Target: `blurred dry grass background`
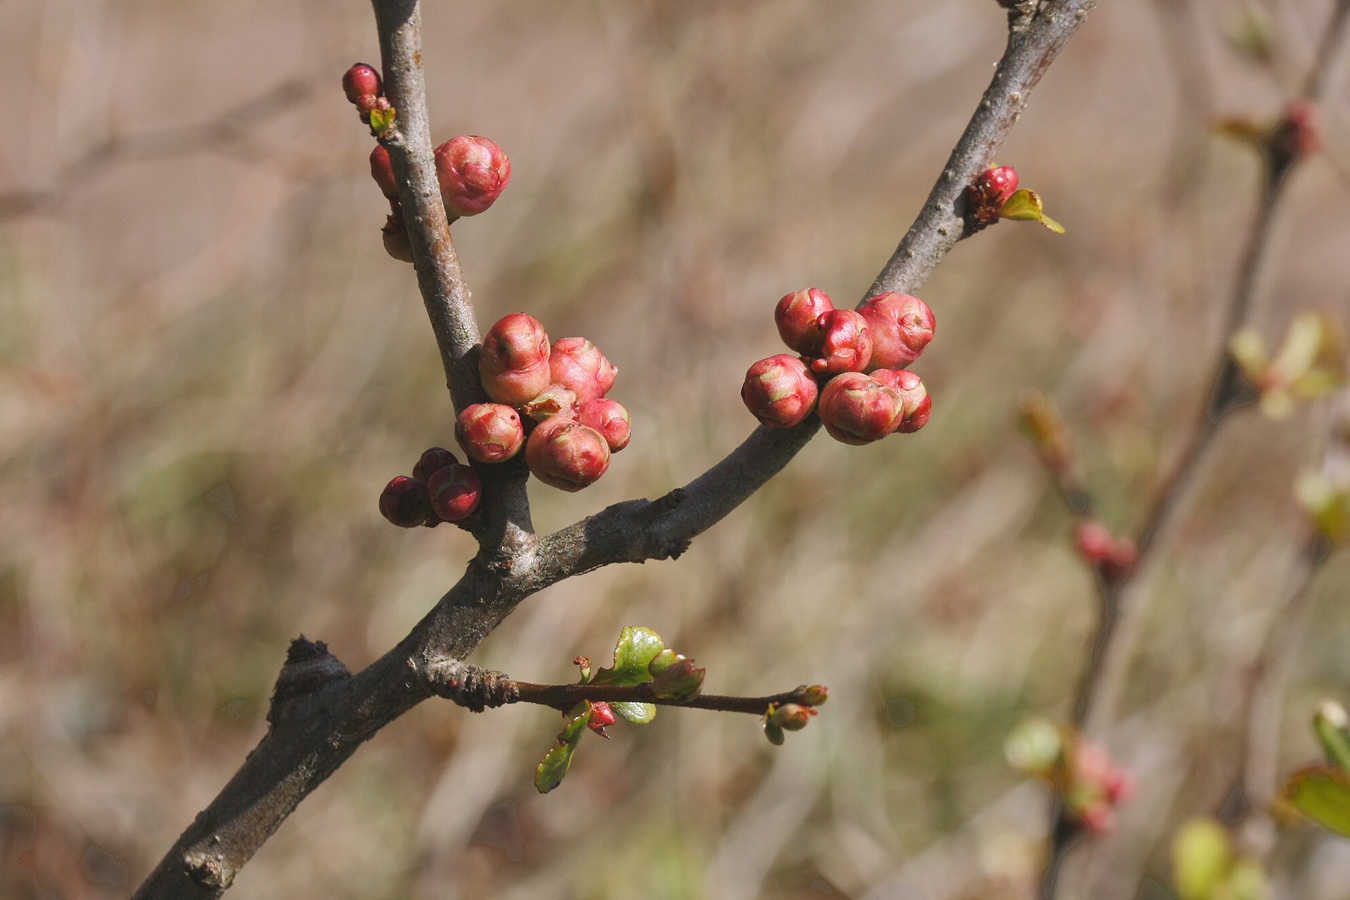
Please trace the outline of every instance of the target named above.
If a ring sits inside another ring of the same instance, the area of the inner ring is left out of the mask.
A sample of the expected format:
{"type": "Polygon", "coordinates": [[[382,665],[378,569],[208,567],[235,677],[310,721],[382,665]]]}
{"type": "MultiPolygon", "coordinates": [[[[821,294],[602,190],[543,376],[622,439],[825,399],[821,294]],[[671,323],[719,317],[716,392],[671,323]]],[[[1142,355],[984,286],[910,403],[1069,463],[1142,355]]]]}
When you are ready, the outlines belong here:
{"type": "MultiPolygon", "coordinates": [[[[1066,715],[1094,616],[1092,579],[1070,550],[1069,517],[1011,425],[1017,398],[1040,387],[1066,410],[1107,523],[1128,531],[1189,427],[1215,357],[1219,316],[1255,203],[1256,159],[1206,131],[1216,114],[1273,115],[1300,83],[1331,5],[1328,0],[1103,3],[1049,74],[1002,153],[1070,232],[1006,223],[960,246],[922,292],[939,317],[938,339],[919,365],[937,401],[926,431],[859,449],[818,438],[783,475],[676,561],[595,572],[532,598],[483,646],[475,661],[532,681],[572,679],[574,655],[604,658],[622,624],[647,624],[709,669],[709,690],[754,694],[822,681],[834,692],[817,723],[773,749],[748,717],[663,712],[652,726],[586,742],[563,788],[541,798],[529,778],[559,724],[550,712],[518,707],[479,716],[430,702],[384,731],[297,811],[237,880],[238,897],[467,898],[933,898],[1021,896],[1046,826],[1045,795],[1007,771],[1000,743],[1024,714],[1066,715]],[[1241,57],[1226,37],[1251,13],[1273,22],[1275,56],[1264,66],[1241,57]]],[[[384,204],[365,171],[370,140],[337,87],[346,64],[378,58],[366,4],[55,0],[0,5],[6,127],[0,135],[0,783],[0,896],[124,897],[259,740],[272,681],[292,636],[319,638],[356,669],[403,634],[465,567],[472,544],[452,528],[401,533],[378,517],[376,495],[427,446],[450,442],[450,410],[412,273],[380,249],[384,204]]],[[[633,410],[635,440],[597,487],[576,496],[535,489],[537,526],[549,531],[621,498],[658,495],[704,470],[751,429],[736,392],[746,365],[777,350],[769,310],[783,292],[816,284],[848,304],[858,300],[914,215],[985,84],[1003,43],[1004,19],[992,1],[464,2],[426,6],[426,60],[437,140],[468,132],[493,136],[513,158],[514,181],[493,212],[454,229],[483,323],[528,308],[556,335],[589,335],[622,370],[614,395],[633,410]]],[[[1279,425],[1250,414],[1226,431],[1148,588],[1151,613],[1118,728],[1102,737],[1144,786],[1112,839],[1080,851],[1063,897],[1168,897],[1166,842],[1177,820],[1220,808],[1240,753],[1243,677],[1283,589],[1300,526],[1289,492],[1295,469],[1315,456],[1327,413],[1313,409],[1279,425]]],[[[1350,285],[1345,84],[1325,110],[1329,152],[1298,172],[1259,326],[1270,337],[1306,305],[1346,316],[1350,285]]],[[[1350,568],[1336,555],[1318,575],[1278,732],[1282,767],[1317,755],[1305,720],[1321,695],[1350,699],[1350,568]]],[[[1284,897],[1344,898],[1350,846],[1303,829],[1281,843],[1278,871],[1284,897]]]]}

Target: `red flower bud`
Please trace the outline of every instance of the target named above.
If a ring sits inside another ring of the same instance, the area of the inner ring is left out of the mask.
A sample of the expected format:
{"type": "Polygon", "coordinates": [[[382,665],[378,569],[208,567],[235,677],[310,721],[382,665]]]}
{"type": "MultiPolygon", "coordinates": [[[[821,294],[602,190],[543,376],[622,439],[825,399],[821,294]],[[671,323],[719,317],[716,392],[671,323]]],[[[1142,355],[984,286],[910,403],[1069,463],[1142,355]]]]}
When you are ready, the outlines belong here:
{"type": "Polygon", "coordinates": [[[472,216],[483,212],[491,206],[508,183],[511,172],[510,162],[500,146],[489,139],[477,136],[460,136],[444,143],[435,149],[434,159],[437,176],[448,215],[452,217],[472,216]]]}
{"type": "Polygon", "coordinates": [[[604,436],[594,429],[573,420],[553,416],[536,426],[526,443],[525,458],[530,471],[544,483],[564,490],[573,492],[592,484],[606,472],[610,459],[610,450],[604,436]]]}
{"type": "Polygon", "coordinates": [[[904,411],[901,422],[896,427],[897,433],[912,433],[922,428],[930,418],[932,402],[926,387],[917,373],[907,370],[882,369],[870,373],[873,378],[898,393],[904,404],[904,411]]]}
{"type": "Polygon", "coordinates": [[[484,338],[479,359],[479,370],[485,391],[494,401],[510,405],[525,404],[543,392],[553,380],[550,375],[548,335],[539,321],[526,313],[512,313],[495,323],[484,338]]]}
{"type": "Polygon", "coordinates": [[[630,417],[625,407],[618,402],[607,398],[595,398],[581,403],[577,411],[577,420],[582,424],[594,429],[604,437],[612,454],[618,452],[626,447],[630,441],[631,426],[630,417]]]}
{"type": "Polygon", "coordinates": [[[517,412],[509,406],[496,403],[471,404],[457,416],[455,428],[456,438],[469,457],[477,461],[487,463],[499,463],[514,457],[520,450],[524,441],[523,425],[517,412]]]}
{"type": "Polygon", "coordinates": [[[819,356],[824,337],[819,325],[821,315],[834,309],[831,299],[824,291],[817,288],[811,288],[784,295],[775,308],[775,321],[781,338],[789,348],[803,355],[819,356]]]}
{"type": "Polygon", "coordinates": [[[786,703],[776,708],[769,719],[786,731],[797,731],[805,728],[813,716],[817,715],[817,710],[812,707],[791,703],[786,703]]]}
{"type": "Polygon", "coordinates": [[[834,377],[821,392],[818,408],[821,420],[830,436],[842,442],[855,445],[870,443],[893,432],[903,419],[904,403],[898,393],[872,377],[861,373],[850,372],[834,377]]]}
{"type": "Polygon", "coordinates": [[[383,245],[389,255],[396,260],[411,263],[413,258],[411,243],[401,211],[396,208],[388,216],[382,230],[382,237],[383,245]]]}
{"type": "Polygon", "coordinates": [[[984,226],[990,224],[998,220],[1000,210],[1016,191],[1019,179],[1015,170],[1010,165],[986,169],[969,189],[968,198],[977,222],[984,226]]]}
{"type": "Polygon", "coordinates": [[[1127,575],[1137,560],[1138,550],[1133,540],[1115,535],[1100,522],[1093,519],[1079,520],[1075,528],[1075,544],[1081,556],[1099,572],[1103,578],[1110,580],[1119,579],[1127,575]]]}
{"type": "Polygon", "coordinates": [[[468,465],[453,464],[440,469],[433,474],[427,484],[431,506],[437,516],[445,522],[458,522],[478,510],[482,496],[482,485],[479,475],[468,465]]]}
{"type": "Polygon", "coordinates": [[[922,300],[909,295],[891,292],[868,298],[859,311],[867,322],[872,340],[872,354],[867,370],[902,368],[917,359],[932,339],[935,326],[935,319],[931,310],[922,300]]]}
{"type": "Polygon", "coordinates": [[[553,343],[549,363],[552,380],[561,383],[576,393],[579,403],[604,396],[615,382],[618,371],[592,342],[582,337],[561,338],[553,343]]]}
{"type": "Polygon", "coordinates": [[[587,723],[588,728],[602,737],[609,738],[605,730],[609,726],[615,724],[616,717],[609,704],[602,701],[592,701],[590,712],[587,723]]]}
{"type": "Polygon", "coordinates": [[[400,527],[410,528],[422,525],[430,518],[436,518],[431,506],[427,485],[422,480],[400,475],[392,479],[382,491],[379,501],[380,512],[390,522],[400,527]]]}
{"type": "Polygon", "coordinates": [[[572,418],[577,418],[578,406],[576,394],[564,386],[556,382],[550,384],[538,395],[520,407],[522,414],[528,419],[538,422],[556,415],[572,418]]]}
{"type": "Polygon", "coordinates": [[[849,309],[835,309],[822,314],[816,324],[824,336],[819,356],[810,362],[811,371],[824,374],[834,374],[844,372],[862,372],[870,361],[872,350],[872,341],[867,322],[859,312],[849,309]]]}
{"type": "Polygon", "coordinates": [[[806,419],[815,407],[818,396],[818,388],[806,365],[798,358],[785,354],[780,354],[755,362],[747,371],[741,391],[743,402],[762,424],[773,427],[792,427],[806,419]]]}
{"type": "Polygon", "coordinates": [[[377,144],[370,154],[369,160],[371,175],[386,198],[395,201],[399,198],[397,181],[394,174],[390,157],[387,150],[383,145],[377,144]]]}
{"type": "Polygon", "coordinates": [[[423,452],[417,463],[412,470],[413,477],[425,481],[429,481],[430,477],[442,468],[453,465],[459,464],[457,457],[449,450],[439,447],[433,447],[423,452]]]}
{"type": "Polygon", "coordinates": [[[355,104],[365,95],[379,96],[382,92],[382,85],[379,73],[372,67],[363,63],[358,63],[351,66],[343,75],[342,84],[344,92],[348,100],[355,104]]]}

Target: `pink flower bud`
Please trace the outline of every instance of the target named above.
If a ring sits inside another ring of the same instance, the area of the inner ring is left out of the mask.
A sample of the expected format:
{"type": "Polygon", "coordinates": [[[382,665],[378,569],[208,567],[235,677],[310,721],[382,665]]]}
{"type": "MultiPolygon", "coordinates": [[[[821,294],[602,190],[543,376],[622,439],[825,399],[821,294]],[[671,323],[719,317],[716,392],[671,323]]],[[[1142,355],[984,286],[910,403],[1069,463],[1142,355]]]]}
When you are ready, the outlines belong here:
{"type": "Polygon", "coordinates": [[[411,263],[413,259],[412,247],[401,212],[396,208],[388,216],[382,230],[382,241],[388,255],[399,261],[411,263]]]}
{"type": "Polygon", "coordinates": [[[651,690],[654,697],[685,702],[691,701],[699,695],[706,675],[706,668],[696,666],[694,660],[681,656],[674,662],[652,675],[651,690]]]}
{"type": "Polygon", "coordinates": [[[968,199],[977,222],[982,225],[987,225],[997,221],[1001,209],[1016,191],[1019,180],[1016,171],[1010,166],[1000,166],[984,170],[969,189],[968,199]]]}
{"type": "Polygon", "coordinates": [[[610,450],[604,437],[598,431],[573,420],[554,416],[537,425],[530,435],[525,447],[525,458],[530,471],[544,483],[568,491],[573,492],[592,484],[606,472],[610,459],[610,450]]]}
{"type": "Polygon", "coordinates": [[[859,311],[867,322],[872,340],[872,354],[867,370],[902,368],[917,359],[932,339],[935,326],[935,319],[931,310],[922,300],[909,295],[891,292],[868,298],[859,311]]]}
{"type": "Polygon", "coordinates": [[[449,450],[439,447],[433,447],[423,452],[418,462],[413,468],[413,477],[427,482],[433,474],[445,467],[459,464],[457,457],[449,450]]]}
{"type": "Polygon", "coordinates": [[[392,479],[383,490],[379,499],[379,508],[381,513],[388,521],[402,528],[413,528],[424,524],[428,518],[435,518],[430,502],[427,486],[422,480],[400,475],[392,479]]]}
{"type": "Polygon", "coordinates": [[[1121,579],[1128,574],[1137,560],[1138,550],[1133,540],[1115,535],[1100,522],[1093,519],[1086,519],[1078,522],[1075,528],[1074,540],[1079,554],[1107,580],[1121,579]]]}
{"type": "Polygon", "coordinates": [[[604,437],[612,454],[618,452],[626,447],[630,441],[631,424],[629,415],[625,407],[616,401],[606,398],[595,398],[581,403],[577,411],[577,419],[580,423],[596,430],[604,437]]]}
{"type": "Polygon", "coordinates": [[[785,354],[780,354],[755,362],[747,371],[741,391],[743,402],[762,424],[773,427],[792,427],[806,419],[815,407],[818,396],[818,388],[806,365],[798,358],[785,354]]]}
{"type": "Polygon", "coordinates": [[[539,320],[525,313],[512,313],[495,323],[484,338],[479,359],[479,370],[485,392],[496,402],[511,405],[525,404],[543,392],[551,382],[549,360],[550,353],[548,336],[539,320]]]}
{"type": "Polygon", "coordinates": [[[550,372],[553,381],[561,383],[576,393],[579,403],[604,396],[614,384],[618,371],[592,342],[582,337],[561,338],[552,345],[550,360],[550,372]]]}
{"type": "Polygon", "coordinates": [[[616,717],[609,704],[602,701],[592,701],[587,724],[588,728],[602,737],[609,738],[605,730],[609,726],[615,724],[616,717]]]}
{"type": "Polygon", "coordinates": [[[834,309],[831,299],[824,291],[817,288],[811,288],[784,295],[775,308],[775,321],[781,338],[789,348],[803,355],[819,356],[824,337],[818,323],[822,314],[834,309]]]}
{"type": "Polygon", "coordinates": [[[499,463],[514,457],[520,450],[524,441],[523,424],[517,412],[509,406],[497,403],[483,403],[472,405],[464,409],[457,418],[455,428],[456,438],[469,457],[477,461],[487,463],[499,463]]]}
{"type": "Polygon", "coordinates": [[[460,136],[444,143],[435,149],[434,159],[437,176],[448,215],[453,217],[472,216],[483,212],[491,206],[508,183],[511,172],[510,162],[500,146],[487,138],[476,136],[460,136]]]}
{"type": "Polygon", "coordinates": [[[802,704],[808,706],[814,707],[822,705],[828,700],[829,690],[827,686],[823,685],[809,685],[800,695],[802,704]]]}
{"type": "Polygon", "coordinates": [[[468,465],[453,464],[440,469],[433,474],[427,484],[431,506],[437,516],[445,522],[458,522],[475,512],[479,507],[482,496],[482,485],[479,475],[468,465]]]}
{"type": "Polygon", "coordinates": [[[907,370],[880,369],[871,373],[872,377],[884,385],[896,391],[903,401],[904,411],[901,422],[896,427],[896,433],[912,433],[922,428],[930,418],[932,402],[926,387],[917,373],[907,370]]]}
{"type": "Polygon", "coordinates": [[[817,715],[817,710],[812,707],[791,703],[786,703],[776,708],[772,714],[771,720],[785,731],[797,731],[805,728],[813,716],[817,715]]]}
{"type": "Polygon", "coordinates": [[[842,442],[855,445],[870,443],[893,432],[903,419],[904,403],[898,393],[872,377],[861,373],[850,372],[834,377],[821,392],[818,408],[821,420],[830,436],[842,442]]]}
{"type": "Polygon", "coordinates": [[[577,418],[578,404],[575,393],[557,382],[550,384],[538,395],[519,408],[525,417],[535,422],[539,422],[556,415],[572,418],[577,418]]]}
{"type": "Polygon", "coordinates": [[[859,312],[849,309],[835,309],[822,314],[816,324],[824,336],[819,357],[811,360],[810,367],[812,371],[823,374],[834,374],[844,372],[862,372],[870,361],[872,350],[872,341],[867,322],[859,312]]]}
{"type": "Polygon", "coordinates": [[[379,73],[372,67],[363,63],[358,63],[351,66],[343,75],[342,84],[345,95],[350,102],[357,103],[363,95],[379,96],[382,92],[382,85],[379,73]]]}
{"type": "Polygon", "coordinates": [[[390,157],[387,150],[383,145],[377,144],[370,154],[369,160],[371,175],[386,198],[395,201],[399,198],[397,181],[394,174],[390,157]]]}

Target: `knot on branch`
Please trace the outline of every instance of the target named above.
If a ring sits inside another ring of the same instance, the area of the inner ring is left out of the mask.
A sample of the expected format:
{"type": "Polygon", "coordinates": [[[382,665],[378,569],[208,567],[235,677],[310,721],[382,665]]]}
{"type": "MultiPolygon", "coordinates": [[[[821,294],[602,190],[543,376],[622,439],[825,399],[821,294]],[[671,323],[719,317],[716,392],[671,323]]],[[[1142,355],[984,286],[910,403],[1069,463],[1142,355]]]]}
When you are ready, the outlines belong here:
{"type": "Polygon", "coordinates": [[[432,692],[474,712],[478,712],[516,702],[521,694],[515,682],[503,673],[485,669],[476,665],[457,660],[447,660],[427,666],[428,682],[432,692]]]}
{"type": "Polygon", "coordinates": [[[302,635],[290,643],[285,662],[276,681],[267,716],[268,723],[274,724],[285,704],[299,696],[315,692],[333,683],[351,678],[353,674],[345,665],[328,651],[327,643],[320,641],[311,641],[302,635]]]}

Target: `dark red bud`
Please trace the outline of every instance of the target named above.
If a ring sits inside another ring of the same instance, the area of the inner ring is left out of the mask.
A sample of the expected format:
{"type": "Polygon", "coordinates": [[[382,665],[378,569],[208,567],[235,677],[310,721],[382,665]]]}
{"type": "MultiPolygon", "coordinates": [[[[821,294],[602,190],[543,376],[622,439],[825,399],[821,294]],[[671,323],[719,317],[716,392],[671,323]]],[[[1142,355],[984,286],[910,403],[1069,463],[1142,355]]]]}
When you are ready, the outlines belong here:
{"type": "Polygon", "coordinates": [[[605,738],[609,737],[605,730],[609,726],[615,724],[617,718],[608,703],[601,702],[591,702],[591,707],[587,727],[594,732],[605,738]]]}
{"type": "Polygon", "coordinates": [[[822,314],[816,324],[824,336],[819,356],[810,361],[811,371],[822,374],[834,374],[844,372],[862,372],[870,361],[872,350],[872,340],[866,319],[857,311],[849,309],[835,309],[822,314]]]}
{"type": "Polygon", "coordinates": [[[495,323],[484,338],[479,360],[479,370],[485,390],[492,399],[502,404],[519,405],[527,403],[544,391],[552,381],[549,363],[550,348],[548,336],[540,322],[526,313],[512,313],[495,323]]]}
{"type": "Polygon", "coordinates": [[[920,299],[909,295],[891,292],[868,298],[858,310],[867,322],[872,340],[872,353],[867,370],[882,369],[900,369],[917,359],[932,339],[935,327],[935,319],[930,308],[920,299]]]}
{"type": "Polygon", "coordinates": [[[458,522],[475,512],[479,507],[482,496],[482,486],[479,475],[468,465],[451,464],[436,471],[431,477],[427,485],[432,508],[438,517],[445,522],[458,522]]]}
{"type": "Polygon", "coordinates": [[[560,339],[553,343],[549,363],[552,380],[564,385],[576,393],[579,402],[604,396],[614,384],[618,371],[592,342],[583,337],[570,337],[560,339]]]}
{"type": "Polygon", "coordinates": [[[371,153],[369,159],[371,175],[386,198],[395,201],[399,200],[398,186],[387,149],[383,145],[377,144],[371,153]]]}
{"type": "Polygon", "coordinates": [[[884,385],[896,391],[905,406],[901,421],[896,427],[896,433],[912,433],[922,428],[928,421],[931,414],[932,400],[920,376],[915,372],[908,370],[881,369],[871,373],[871,376],[884,385]]]}
{"type": "Polygon", "coordinates": [[[396,260],[411,263],[413,259],[411,242],[400,210],[396,208],[388,216],[382,230],[382,241],[387,253],[396,260]]]}
{"type": "Polygon", "coordinates": [[[815,407],[818,396],[818,388],[806,365],[799,359],[787,354],[780,354],[755,362],[747,371],[741,391],[743,402],[762,424],[773,427],[792,427],[806,419],[815,407]]]}
{"type": "Polygon", "coordinates": [[[481,403],[466,407],[457,418],[455,428],[456,438],[468,456],[477,461],[487,463],[499,463],[514,457],[520,450],[524,441],[524,428],[518,413],[512,407],[497,403],[481,403]]]}
{"type": "Polygon", "coordinates": [[[614,400],[602,397],[587,400],[577,408],[577,420],[583,424],[596,430],[604,437],[612,454],[618,452],[628,445],[631,433],[631,423],[629,414],[623,405],[614,400]]]}
{"type": "Polygon", "coordinates": [[[427,482],[432,475],[441,469],[451,465],[459,464],[457,457],[449,450],[439,447],[433,447],[425,450],[412,470],[413,477],[427,482]]]}
{"type": "Polygon", "coordinates": [[[819,356],[824,336],[818,324],[822,314],[834,309],[831,299],[824,291],[817,288],[811,288],[784,295],[775,308],[775,321],[781,338],[788,347],[800,354],[811,356],[819,356]]]}
{"type": "Polygon", "coordinates": [[[417,479],[400,475],[392,479],[382,491],[379,501],[380,512],[390,522],[400,527],[411,528],[423,525],[429,517],[434,517],[426,483],[417,479]]]}
{"type": "Polygon", "coordinates": [[[577,491],[595,482],[606,472],[610,459],[610,450],[604,436],[594,429],[572,420],[554,416],[537,425],[530,435],[525,448],[525,458],[530,471],[544,483],[568,491],[577,491]]]}
{"type": "Polygon", "coordinates": [[[997,221],[1001,209],[1017,190],[1019,180],[1016,171],[1010,166],[999,166],[985,170],[970,188],[968,196],[976,221],[982,225],[987,225],[997,221]]]}
{"type": "Polygon", "coordinates": [[[510,161],[499,145],[487,138],[476,136],[459,136],[435,148],[434,160],[436,171],[447,213],[452,217],[472,216],[483,212],[493,204],[509,181],[511,173],[510,161]]]}
{"type": "Polygon", "coordinates": [[[821,392],[818,407],[820,418],[830,436],[842,442],[855,445],[870,443],[893,432],[903,419],[904,403],[898,393],[872,377],[861,373],[850,372],[834,377],[821,392]]]}
{"type": "Polygon", "coordinates": [[[357,103],[363,95],[379,96],[382,92],[382,85],[379,73],[372,67],[363,63],[358,63],[351,66],[343,75],[342,84],[345,95],[350,102],[357,103]]]}

